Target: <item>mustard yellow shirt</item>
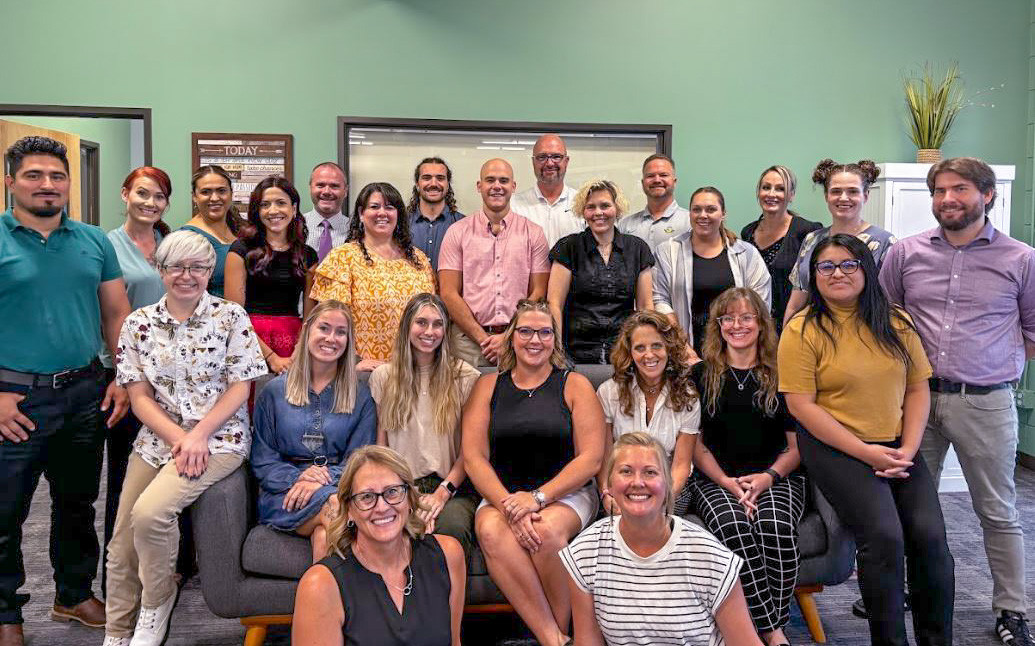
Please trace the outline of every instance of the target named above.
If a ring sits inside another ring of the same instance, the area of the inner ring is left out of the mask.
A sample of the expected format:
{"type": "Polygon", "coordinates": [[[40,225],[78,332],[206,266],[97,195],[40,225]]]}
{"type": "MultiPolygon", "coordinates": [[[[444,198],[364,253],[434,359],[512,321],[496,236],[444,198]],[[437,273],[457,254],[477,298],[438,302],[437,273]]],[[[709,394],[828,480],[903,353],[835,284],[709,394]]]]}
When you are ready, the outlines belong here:
{"type": "Polygon", "coordinates": [[[341,301],[350,306],[354,320],[354,333],[357,353],[361,358],[386,361],[390,358],[402,313],[407,303],[413,296],[423,292],[435,293],[435,285],[428,258],[418,249],[413,250],[421,267],[416,267],[404,258],[385,260],[370,252],[372,264],[368,263],[357,242],[350,242],[333,249],[317,267],[310,296],[317,301],[333,299],[341,301]]]}
{"type": "Polygon", "coordinates": [[[929,379],[932,372],[918,334],[898,319],[893,319],[893,326],[906,348],[911,360],[908,367],[898,358],[879,347],[872,333],[855,315],[855,310],[831,308],[835,323],[825,322],[835,340],[836,346],[819,328],[814,319],[805,326],[804,311],[792,318],[781,335],[778,354],[779,390],[784,393],[815,394],[817,403],[861,440],[868,442],[885,442],[897,439],[902,433],[903,405],[906,385],[929,379]]]}

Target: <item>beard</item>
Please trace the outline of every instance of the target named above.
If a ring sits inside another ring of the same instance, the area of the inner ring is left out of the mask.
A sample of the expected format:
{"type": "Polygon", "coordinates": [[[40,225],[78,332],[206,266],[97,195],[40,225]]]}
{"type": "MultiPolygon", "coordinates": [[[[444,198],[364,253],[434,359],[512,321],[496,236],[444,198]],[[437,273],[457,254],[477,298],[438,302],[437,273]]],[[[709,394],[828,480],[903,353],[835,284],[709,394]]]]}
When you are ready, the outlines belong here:
{"type": "Polygon", "coordinates": [[[64,207],[56,205],[44,205],[46,206],[26,207],[26,211],[37,217],[46,218],[61,214],[64,207]]]}
{"type": "Polygon", "coordinates": [[[947,230],[954,231],[959,231],[964,229],[985,216],[983,204],[979,204],[971,208],[965,206],[963,217],[957,220],[945,221],[938,212],[934,214],[935,218],[941,227],[947,230]]]}

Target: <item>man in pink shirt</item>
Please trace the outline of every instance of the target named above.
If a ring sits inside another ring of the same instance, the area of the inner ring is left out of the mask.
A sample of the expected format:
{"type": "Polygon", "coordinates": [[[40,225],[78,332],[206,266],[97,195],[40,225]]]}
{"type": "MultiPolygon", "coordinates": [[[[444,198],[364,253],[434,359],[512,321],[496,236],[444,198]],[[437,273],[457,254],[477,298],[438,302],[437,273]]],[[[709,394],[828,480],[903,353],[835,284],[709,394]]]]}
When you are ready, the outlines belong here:
{"type": "Polygon", "coordinates": [[[483,200],[482,209],[455,223],[447,231],[440,250],[438,268],[440,294],[452,318],[462,332],[458,339],[458,355],[474,365],[492,365],[497,362],[502,335],[516,309],[517,302],[522,298],[540,299],[545,297],[550,267],[547,242],[541,227],[510,209],[510,201],[516,187],[511,165],[503,159],[492,159],[484,163],[476,186],[483,200]]]}

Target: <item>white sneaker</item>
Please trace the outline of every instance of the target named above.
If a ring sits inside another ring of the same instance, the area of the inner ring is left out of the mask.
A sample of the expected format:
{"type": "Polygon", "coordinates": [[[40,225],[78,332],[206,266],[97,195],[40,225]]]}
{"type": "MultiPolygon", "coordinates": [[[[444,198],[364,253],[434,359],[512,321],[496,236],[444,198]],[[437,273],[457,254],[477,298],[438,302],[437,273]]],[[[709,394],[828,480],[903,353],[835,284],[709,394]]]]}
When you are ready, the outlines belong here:
{"type": "Polygon", "coordinates": [[[118,637],[106,635],[102,646],[130,646],[131,638],[129,637],[118,637]]]}
{"type": "Polygon", "coordinates": [[[167,601],[157,607],[149,607],[141,606],[133,636],[128,646],[159,646],[164,640],[168,627],[169,622],[176,599],[175,591],[167,601]]]}

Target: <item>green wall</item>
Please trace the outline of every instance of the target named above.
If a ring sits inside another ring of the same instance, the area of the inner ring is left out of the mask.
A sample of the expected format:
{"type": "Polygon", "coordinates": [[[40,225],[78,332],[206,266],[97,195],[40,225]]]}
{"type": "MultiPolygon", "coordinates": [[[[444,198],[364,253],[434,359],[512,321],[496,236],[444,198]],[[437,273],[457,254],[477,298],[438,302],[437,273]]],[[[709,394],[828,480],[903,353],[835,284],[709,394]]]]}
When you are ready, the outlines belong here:
{"type": "MultiPolygon", "coordinates": [[[[295,135],[296,179],[302,181],[315,161],[336,158],[337,115],[505,120],[672,123],[679,176],[681,203],[696,185],[714,184],[726,192],[731,222],[737,229],[756,215],[753,187],[760,169],[774,162],[789,164],[804,181],[819,158],[911,161],[914,151],[903,126],[900,75],[928,59],[940,66],[957,59],[970,91],[1004,85],[979,99],[996,107],[971,107],[961,116],[945,149],[947,155],[974,154],[994,163],[1025,165],[1030,0],[874,0],[864,3],[822,0],[775,3],[758,0],[524,0],[520,2],[453,0],[334,0],[223,2],[192,0],[154,3],[108,0],[79,1],[9,3],[3,10],[3,46],[21,63],[4,66],[2,102],[138,106],[153,107],[154,162],[169,171],[175,183],[170,223],[182,222],[188,215],[189,144],[191,131],[289,132],[295,135]]],[[[827,217],[818,193],[805,181],[799,191],[797,210],[820,220],[827,217]]],[[[1014,214],[1014,234],[1030,240],[1023,200],[1017,199],[1014,214]]]]}
{"type": "Polygon", "coordinates": [[[76,134],[82,138],[100,144],[100,224],[103,229],[108,230],[120,225],[124,220],[125,209],[120,194],[120,186],[131,169],[130,154],[130,121],[122,119],[72,118],[16,116],[5,116],[8,120],[76,134]]]}
{"type": "MultiPolygon", "coordinates": [[[[1030,0],[1031,7],[1029,31],[1031,38],[1031,45],[1029,51],[1029,86],[1026,146],[1027,154],[1024,170],[1024,176],[1027,181],[1027,189],[1024,201],[1026,219],[1031,220],[1033,213],[1033,193],[1032,189],[1035,184],[1035,127],[1035,0],[1030,0]]],[[[1027,455],[1029,460],[1035,461],[1035,410],[1020,408],[1019,450],[1027,455]]],[[[1035,376],[1030,369],[1031,364],[1029,361],[1029,369],[1022,380],[1022,388],[1029,390],[1035,389],[1035,376]]],[[[1032,239],[1028,237],[1027,242],[1031,243],[1032,239]]]]}

